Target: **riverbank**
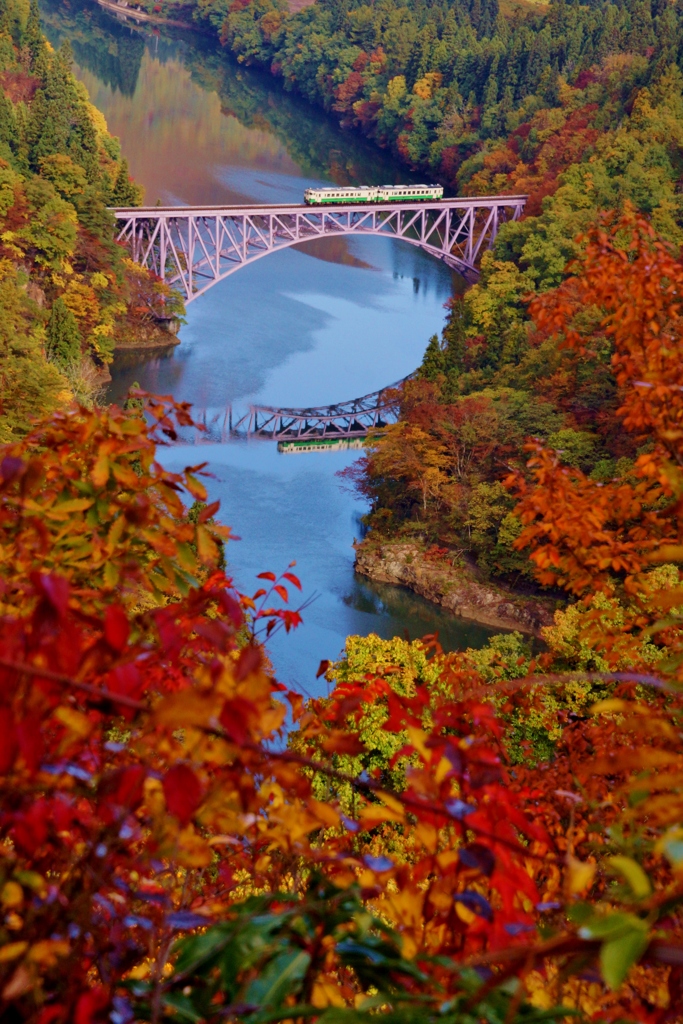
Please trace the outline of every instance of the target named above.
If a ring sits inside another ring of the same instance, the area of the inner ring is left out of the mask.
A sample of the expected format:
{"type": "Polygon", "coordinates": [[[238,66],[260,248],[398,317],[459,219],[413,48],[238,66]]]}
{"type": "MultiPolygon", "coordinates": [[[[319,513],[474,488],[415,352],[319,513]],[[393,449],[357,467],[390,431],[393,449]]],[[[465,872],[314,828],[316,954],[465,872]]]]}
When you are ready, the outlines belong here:
{"type": "Polygon", "coordinates": [[[540,638],[542,627],[552,624],[555,602],[549,599],[521,594],[501,584],[478,578],[476,567],[467,563],[455,566],[444,560],[430,557],[425,549],[415,542],[381,541],[368,538],[355,545],[356,558],[354,567],[356,572],[377,582],[403,586],[460,617],[496,629],[515,630],[540,638]]]}
{"type": "Polygon", "coordinates": [[[137,22],[145,22],[199,32],[206,32],[203,28],[195,22],[167,18],[153,14],[149,14],[143,10],[110,0],[96,0],[97,4],[102,8],[124,18],[126,20],[133,20],[137,22]]]}

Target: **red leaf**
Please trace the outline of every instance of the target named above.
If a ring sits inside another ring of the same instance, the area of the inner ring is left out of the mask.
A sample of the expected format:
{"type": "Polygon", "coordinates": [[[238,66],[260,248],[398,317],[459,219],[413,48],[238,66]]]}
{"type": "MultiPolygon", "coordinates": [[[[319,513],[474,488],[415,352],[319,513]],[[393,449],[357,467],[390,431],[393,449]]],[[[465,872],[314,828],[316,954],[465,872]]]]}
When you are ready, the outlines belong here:
{"type": "Polygon", "coordinates": [[[222,861],[218,869],[218,875],[226,890],[229,891],[233,889],[237,883],[232,869],[229,864],[222,861]]]}
{"type": "Polygon", "coordinates": [[[235,679],[239,682],[260,668],[262,661],[262,655],[260,650],[257,646],[250,644],[242,650],[236,663],[234,671],[235,679]]]}
{"type": "Polygon", "coordinates": [[[287,580],[300,590],[302,590],[302,586],[297,576],[290,572],[286,572],[282,574],[283,578],[287,580]]]}
{"type": "Polygon", "coordinates": [[[109,674],[106,680],[107,688],[111,693],[124,695],[137,700],[145,690],[145,681],[138,668],[134,663],[129,663],[115,667],[109,674]]]}
{"type": "Polygon", "coordinates": [[[239,629],[244,621],[243,613],[238,601],[225,591],[221,591],[219,599],[224,611],[232,622],[235,629],[239,629]]]}
{"type": "Polygon", "coordinates": [[[109,1005],[109,996],[106,990],[102,986],[98,986],[80,995],[76,1003],[73,1020],[74,1024],[96,1024],[96,1022],[104,1020],[100,1012],[109,1005]]]}
{"type": "Polygon", "coordinates": [[[249,728],[250,720],[254,712],[254,704],[243,698],[237,697],[226,701],[220,717],[220,722],[229,738],[239,746],[245,746],[251,739],[249,728]]]}
{"type": "Polygon", "coordinates": [[[42,1008],[35,1024],[53,1024],[53,1022],[64,1018],[66,1013],[66,1008],[61,1004],[60,1004],[42,1008]]]}
{"type": "Polygon", "coordinates": [[[48,807],[44,800],[39,800],[25,812],[17,816],[13,832],[14,841],[28,856],[33,856],[38,848],[44,843],[48,835],[47,819],[48,815],[48,807]]]}
{"type": "Polygon", "coordinates": [[[292,708],[292,717],[295,722],[300,718],[303,711],[304,701],[303,696],[295,691],[288,690],[287,693],[287,698],[292,708]]]}
{"type": "MultiPolygon", "coordinates": [[[[143,793],[143,786],[146,775],[145,769],[140,765],[130,765],[130,766],[119,769],[103,777],[98,788],[98,796],[100,803],[100,811],[123,808],[128,811],[134,810],[142,799],[143,793]]],[[[110,818],[109,813],[105,817],[110,818]]]]}
{"type": "Polygon", "coordinates": [[[120,605],[109,605],[105,611],[104,634],[107,642],[116,652],[121,652],[126,645],[130,631],[130,627],[127,618],[123,609],[120,605]]]}
{"type": "MultiPolygon", "coordinates": [[[[130,697],[137,701],[144,691],[145,681],[137,666],[129,662],[128,665],[119,665],[109,673],[105,680],[106,686],[111,693],[119,693],[123,696],[130,697]]],[[[117,705],[117,712],[130,722],[135,714],[133,710],[122,705],[117,705]]]]}
{"type": "Polygon", "coordinates": [[[289,598],[287,589],[282,585],[276,584],[273,588],[276,593],[280,596],[283,601],[288,602],[289,598]]]}
{"type": "Polygon", "coordinates": [[[220,508],[220,502],[218,500],[207,505],[205,509],[203,509],[198,518],[199,523],[202,524],[206,523],[220,508]]]}
{"type": "Polygon", "coordinates": [[[321,660],[316,674],[316,679],[319,678],[326,673],[330,665],[330,660],[321,660]]]}
{"type": "Polygon", "coordinates": [[[277,578],[275,574],[271,572],[265,572],[258,574],[256,578],[260,579],[264,579],[275,582],[277,578]]]}
{"type": "Polygon", "coordinates": [[[17,741],[14,717],[11,708],[6,705],[0,705],[0,774],[4,774],[11,768],[14,763],[17,749],[17,741]]]}
{"type": "Polygon", "coordinates": [[[69,585],[67,580],[54,574],[49,574],[33,573],[31,578],[33,583],[57,612],[60,617],[64,617],[67,611],[69,592],[69,585]]]}
{"type": "Polygon", "coordinates": [[[163,780],[163,787],[168,811],[179,819],[181,826],[187,825],[202,800],[202,787],[200,781],[190,767],[179,763],[168,770],[163,780]]]}
{"type": "Polygon", "coordinates": [[[20,752],[24,759],[27,769],[31,774],[35,773],[40,763],[43,753],[43,739],[41,726],[42,724],[40,716],[32,713],[18,723],[16,732],[20,752]]]}

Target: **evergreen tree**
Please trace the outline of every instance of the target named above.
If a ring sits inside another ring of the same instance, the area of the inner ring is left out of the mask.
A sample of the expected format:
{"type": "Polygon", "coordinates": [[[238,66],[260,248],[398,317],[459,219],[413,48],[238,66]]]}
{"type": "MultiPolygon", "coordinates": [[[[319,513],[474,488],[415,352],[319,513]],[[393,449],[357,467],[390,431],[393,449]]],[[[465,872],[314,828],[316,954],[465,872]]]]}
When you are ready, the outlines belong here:
{"type": "Polygon", "coordinates": [[[42,79],[47,67],[46,45],[40,27],[40,14],[37,0],[31,0],[26,27],[23,38],[23,44],[27,51],[30,71],[42,79]]]}
{"type": "Polygon", "coordinates": [[[433,381],[437,381],[440,377],[444,375],[446,368],[446,357],[438,336],[435,333],[430,339],[427,346],[423,360],[418,372],[418,376],[422,379],[433,381]]]}
{"type": "Polygon", "coordinates": [[[450,302],[450,312],[443,333],[445,352],[445,371],[449,377],[454,374],[458,375],[463,372],[466,346],[466,307],[460,296],[450,302]]]}
{"type": "Polygon", "coordinates": [[[124,158],[121,162],[118,174],[111,193],[111,206],[124,207],[139,206],[142,200],[141,187],[131,180],[127,160],[124,158]]]}
{"type": "Polygon", "coordinates": [[[0,142],[5,144],[11,152],[16,152],[19,147],[19,138],[17,125],[15,117],[13,104],[5,96],[0,90],[0,142]]]}
{"type": "Polygon", "coordinates": [[[53,303],[47,327],[47,354],[50,359],[62,367],[73,363],[79,358],[81,351],[81,338],[77,323],[73,313],[68,308],[62,298],[58,297],[53,303]]]}

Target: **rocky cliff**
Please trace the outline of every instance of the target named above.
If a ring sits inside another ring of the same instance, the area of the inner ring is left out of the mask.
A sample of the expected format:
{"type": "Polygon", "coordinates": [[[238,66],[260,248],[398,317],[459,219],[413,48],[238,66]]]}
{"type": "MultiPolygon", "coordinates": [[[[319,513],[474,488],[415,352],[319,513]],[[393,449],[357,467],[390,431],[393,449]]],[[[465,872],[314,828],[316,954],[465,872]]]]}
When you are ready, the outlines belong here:
{"type": "Polygon", "coordinates": [[[499,584],[477,578],[476,569],[467,565],[454,565],[443,559],[436,560],[428,557],[418,544],[409,542],[391,542],[381,543],[367,540],[356,545],[355,571],[379,582],[403,585],[459,616],[496,628],[519,631],[540,637],[542,627],[553,622],[553,601],[519,594],[499,584]]]}

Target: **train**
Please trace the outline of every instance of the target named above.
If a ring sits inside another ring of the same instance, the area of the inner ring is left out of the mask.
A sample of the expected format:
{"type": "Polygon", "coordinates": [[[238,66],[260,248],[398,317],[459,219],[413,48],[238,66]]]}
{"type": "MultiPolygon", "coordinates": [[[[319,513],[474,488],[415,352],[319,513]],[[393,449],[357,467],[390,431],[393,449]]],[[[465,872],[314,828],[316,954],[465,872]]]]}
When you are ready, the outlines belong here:
{"type": "Polygon", "coordinates": [[[326,204],[337,205],[345,203],[349,204],[412,201],[437,201],[443,198],[443,187],[439,185],[431,185],[418,184],[408,185],[363,186],[350,188],[337,187],[319,188],[307,188],[304,193],[304,202],[309,205],[319,205],[326,204]]]}

